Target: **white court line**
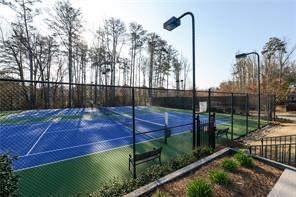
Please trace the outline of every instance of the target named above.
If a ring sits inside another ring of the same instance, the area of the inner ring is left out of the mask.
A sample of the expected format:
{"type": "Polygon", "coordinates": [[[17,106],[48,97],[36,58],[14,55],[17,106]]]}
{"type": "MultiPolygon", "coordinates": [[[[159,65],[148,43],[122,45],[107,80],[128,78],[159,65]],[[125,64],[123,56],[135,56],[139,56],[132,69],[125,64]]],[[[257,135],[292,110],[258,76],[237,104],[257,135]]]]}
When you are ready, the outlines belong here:
{"type": "MultiPolygon", "coordinates": [[[[53,121],[51,124],[50,122],[48,126],[39,137],[32,147],[30,149],[26,154],[27,157],[30,153],[35,147],[44,135],[47,131],[53,124],[53,121]]],[[[62,110],[62,111],[58,113],[58,115],[63,111],[65,110],[62,110]]]]}
{"type": "Polygon", "coordinates": [[[54,131],[50,131],[48,134],[62,133],[66,132],[75,131],[83,132],[83,130],[94,129],[101,129],[95,126],[88,126],[86,127],[82,127],[78,128],[68,129],[58,130],[58,129],[54,131]]]}
{"type": "Polygon", "coordinates": [[[112,139],[108,140],[99,141],[90,143],[84,144],[73,146],[68,147],[64,148],[56,149],[47,151],[39,152],[28,155],[19,156],[18,158],[22,158],[26,157],[31,156],[42,154],[56,152],[64,150],[74,149],[75,148],[87,146],[101,143],[113,141],[121,139],[129,138],[133,137],[130,135],[128,136],[126,136],[112,139]]]}
{"type": "Polygon", "coordinates": [[[41,139],[46,132],[50,127],[52,124],[51,122],[48,126],[39,137],[32,147],[30,149],[26,154],[27,157],[33,149],[34,149],[37,144],[41,139]]]}
{"type": "MultiPolygon", "coordinates": [[[[56,152],[62,150],[72,149],[74,148],[86,146],[99,143],[104,142],[113,141],[119,139],[128,138],[133,136],[130,135],[128,136],[126,136],[118,138],[107,140],[101,141],[85,144],[73,146],[68,147],[64,148],[51,150],[47,151],[40,152],[28,155],[28,154],[20,156],[18,157],[22,158],[33,155],[36,155],[46,153],[56,152]]],[[[127,127],[123,124],[119,122],[116,122],[121,125],[126,128],[131,129],[127,127]]]]}
{"type": "MultiPolygon", "coordinates": [[[[97,154],[114,150],[131,146],[131,144],[127,144],[129,145],[126,145],[118,147],[105,150],[99,151],[94,152],[86,154],[73,157],[65,159],[55,161],[42,164],[25,168],[20,169],[16,170],[13,171],[15,172],[22,171],[35,168],[38,167],[40,167],[48,165],[62,162],[75,159],[84,157],[92,155],[97,154]]],[[[153,139],[144,141],[142,141],[135,144],[138,144],[145,143],[151,141],[160,139],[163,137],[161,137],[153,139]]],[[[178,133],[171,135],[174,136],[180,135],[185,133],[189,133],[191,131],[185,131],[183,132],[178,133]]]]}
{"type": "MultiPolygon", "coordinates": [[[[158,123],[157,123],[142,119],[138,118],[136,118],[134,119],[140,121],[145,122],[151,124],[152,124],[164,127],[166,125],[158,123]]],[[[119,112],[113,111],[115,110],[107,109],[109,110],[116,114],[127,117],[128,118],[133,119],[133,117],[126,114],[123,114],[119,112]]]]}
{"type": "MultiPolygon", "coordinates": [[[[51,162],[26,168],[23,168],[15,171],[20,171],[37,167],[47,165],[65,161],[68,160],[82,157],[86,156],[103,152],[109,151],[120,148],[126,147],[132,145],[130,144],[127,145],[118,147],[100,151],[95,152],[78,156],[65,159],[51,162]]],[[[71,149],[79,147],[84,146],[95,144],[108,141],[113,141],[121,138],[118,138],[114,139],[102,141],[86,144],[75,146],[65,148],[61,149],[57,149],[49,151],[47,151],[36,153],[29,155],[27,154],[23,156],[19,156],[22,157],[22,158],[30,156],[39,155],[62,150],[71,149]]],[[[158,138],[154,138],[149,140],[145,140],[137,143],[135,144],[138,144],[155,140],[163,138],[164,137],[160,137],[158,138]]],[[[163,125],[145,120],[137,118],[135,118],[141,121],[146,122],[153,124],[164,126],[165,125],[163,125]]],[[[189,132],[190,131],[185,131],[183,132],[178,133],[171,135],[174,136],[189,132]]],[[[126,127],[126,126],[125,125],[119,122],[117,123],[126,127]]],[[[126,136],[124,137],[120,137],[123,138],[128,138],[132,136],[126,136]]],[[[39,143],[38,142],[38,139],[37,141],[35,144],[39,143]]],[[[52,124],[46,129],[47,130],[52,124]]],[[[42,136],[38,137],[41,139],[42,136]]],[[[129,130],[130,128],[127,127],[129,130]]],[[[60,114],[62,112],[61,110],[60,114]]],[[[126,115],[126,116],[130,117],[127,115],[126,115]]],[[[44,131],[43,134],[45,133],[44,131]]],[[[115,113],[117,113],[116,111],[115,113]]]]}

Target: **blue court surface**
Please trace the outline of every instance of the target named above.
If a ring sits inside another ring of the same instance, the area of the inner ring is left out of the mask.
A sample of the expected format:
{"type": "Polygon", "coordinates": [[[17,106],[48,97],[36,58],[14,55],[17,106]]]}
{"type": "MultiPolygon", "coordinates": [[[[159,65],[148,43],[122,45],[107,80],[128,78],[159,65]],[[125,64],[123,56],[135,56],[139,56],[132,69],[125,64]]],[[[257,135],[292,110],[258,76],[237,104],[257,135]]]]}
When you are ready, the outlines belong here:
{"type": "MultiPolygon", "coordinates": [[[[14,170],[22,170],[66,160],[81,157],[87,155],[106,151],[118,148],[132,144],[132,109],[129,105],[123,107],[108,107],[91,109],[87,108],[58,109],[44,110],[36,110],[20,111],[0,116],[0,153],[8,152],[18,156],[18,160],[14,162],[14,170]]],[[[136,142],[139,143],[160,138],[164,138],[165,114],[164,110],[152,110],[148,107],[139,107],[135,109],[136,115],[136,142]],[[148,132],[152,130],[158,130],[158,131],[146,134],[139,134],[139,132],[148,132]]],[[[171,128],[171,135],[177,135],[186,132],[190,132],[192,125],[192,117],[190,112],[167,110],[168,122],[167,127],[171,128]]],[[[207,120],[206,116],[201,118],[207,120]]]]}

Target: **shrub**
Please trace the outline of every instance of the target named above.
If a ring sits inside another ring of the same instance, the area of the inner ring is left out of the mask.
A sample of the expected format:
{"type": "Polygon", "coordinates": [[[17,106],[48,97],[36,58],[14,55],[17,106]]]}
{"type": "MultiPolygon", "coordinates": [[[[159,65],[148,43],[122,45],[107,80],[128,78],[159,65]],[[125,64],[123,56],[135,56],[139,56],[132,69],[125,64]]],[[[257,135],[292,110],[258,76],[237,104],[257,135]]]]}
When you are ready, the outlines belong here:
{"type": "Polygon", "coordinates": [[[197,160],[196,159],[192,154],[188,155],[190,154],[182,154],[184,155],[179,155],[175,158],[171,160],[167,163],[169,170],[172,171],[179,169],[197,160]]]}
{"type": "Polygon", "coordinates": [[[224,170],[231,171],[235,171],[238,167],[237,163],[232,159],[224,159],[221,164],[221,166],[224,170]]]}
{"type": "Polygon", "coordinates": [[[18,182],[19,178],[18,176],[14,174],[12,167],[12,161],[16,159],[16,157],[13,157],[8,154],[2,154],[4,155],[0,155],[0,196],[17,196],[18,194],[18,182]]]}
{"type": "Polygon", "coordinates": [[[162,177],[193,162],[200,158],[210,154],[213,152],[213,149],[205,147],[195,149],[195,153],[190,154],[185,154],[179,155],[173,159],[160,165],[158,164],[152,165],[139,174],[136,179],[131,178],[127,180],[121,181],[117,179],[112,180],[105,183],[96,191],[96,195],[105,197],[114,196],[121,196],[134,190],[142,186],[158,179],[162,177]],[[198,154],[198,157],[193,154],[198,154]]]}
{"type": "Polygon", "coordinates": [[[224,172],[216,170],[212,170],[210,171],[209,172],[209,177],[212,182],[215,183],[222,185],[227,185],[230,181],[228,175],[224,172]]]}
{"type": "Polygon", "coordinates": [[[145,171],[138,175],[137,179],[137,185],[140,186],[144,185],[155,180],[160,178],[161,177],[165,175],[166,170],[163,170],[167,168],[166,164],[162,165],[156,164],[147,168],[145,171]]]}
{"type": "Polygon", "coordinates": [[[234,156],[234,158],[238,161],[240,165],[248,168],[254,167],[254,163],[252,158],[241,151],[237,153],[234,156]]]}
{"type": "Polygon", "coordinates": [[[98,190],[97,193],[98,191],[99,196],[105,197],[118,196],[122,196],[124,194],[122,188],[123,190],[123,184],[119,181],[117,179],[113,179],[108,182],[104,183],[98,190]]]}
{"type": "Polygon", "coordinates": [[[151,196],[154,197],[166,197],[170,196],[170,195],[163,191],[159,190],[158,190],[151,196]]]}
{"type": "Polygon", "coordinates": [[[196,179],[189,183],[186,187],[187,196],[190,197],[209,197],[213,196],[213,192],[211,187],[209,183],[202,179],[196,179]]]}
{"type": "Polygon", "coordinates": [[[213,153],[214,152],[212,148],[208,147],[199,147],[195,149],[194,149],[192,154],[193,154],[194,157],[198,159],[204,157],[213,153]]]}

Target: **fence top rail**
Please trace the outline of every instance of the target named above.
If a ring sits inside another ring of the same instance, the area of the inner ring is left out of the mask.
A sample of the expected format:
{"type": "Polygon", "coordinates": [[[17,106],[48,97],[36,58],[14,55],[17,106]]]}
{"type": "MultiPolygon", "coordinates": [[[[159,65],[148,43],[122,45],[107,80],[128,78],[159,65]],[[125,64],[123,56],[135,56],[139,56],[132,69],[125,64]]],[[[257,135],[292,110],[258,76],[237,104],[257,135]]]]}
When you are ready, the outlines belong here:
{"type": "MultiPolygon", "coordinates": [[[[171,89],[170,87],[169,89],[163,88],[157,88],[141,87],[137,86],[133,87],[129,86],[109,85],[96,84],[92,83],[75,83],[55,81],[50,81],[30,80],[15,79],[5,78],[0,78],[0,83],[1,81],[6,82],[16,82],[35,83],[51,84],[66,85],[71,85],[84,86],[103,87],[116,88],[120,88],[133,89],[131,88],[140,89],[151,90],[168,91],[183,92],[187,92],[192,93],[192,90],[171,89]]],[[[210,91],[212,93],[217,94],[230,94],[227,96],[232,96],[232,95],[236,96],[257,95],[259,94],[247,93],[230,92],[216,91],[210,91]]],[[[196,90],[196,93],[208,93],[209,91],[205,90],[196,90]]],[[[270,96],[273,94],[261,94],[259,95],[266,96],[270,96]]]]}
{"type": "Polygon", "coordinates": [[[247,146],[250,148],[255,147],[270,146],[287,146],[292,145],[290,146],[295,145],[296,147],[296,143],[283,143],[285,144],[279,143],[281,144],[266,144],[260,145],[262,144],[252,145],[247,146]]]}
{"type": "Polygon", "coordinates": [[[277,136],[263,137],[260,139],[264,141],[265,140],[279,138],[279,139],[283,138],[292,137],[296,137],[296,135],[294,134],[289,135],[277,136]]]}

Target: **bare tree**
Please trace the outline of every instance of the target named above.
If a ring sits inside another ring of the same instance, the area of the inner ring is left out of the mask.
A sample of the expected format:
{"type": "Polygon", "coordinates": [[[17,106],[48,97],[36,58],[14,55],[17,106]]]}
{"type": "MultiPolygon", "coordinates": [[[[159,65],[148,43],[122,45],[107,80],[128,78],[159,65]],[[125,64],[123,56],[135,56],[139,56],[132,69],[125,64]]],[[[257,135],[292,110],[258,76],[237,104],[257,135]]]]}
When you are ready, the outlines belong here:
{"type": "MultiPolygon", "coordinates": [[[[30,80],[32,81],[33,80],[34,64],[34,59],[33,48],[32,37],[33,37],[35,33],[35,29],[33,25],[33,17],[39,14],[39,9],[33,9],[36,3],[42,2],[39,0],[16,0],[14,1],[6,1],[0,2],[3,4],[10,7],[16,14],[17,18],[17,21],[11,24],[12,30],[15,38],[19,40],[22,45],[26,48],[26,51],[29,62],[30,80]]],[[[33,92],[33,84],[31,81],[30,85],[30,92],[29,94],[31,107],[35,106],[35,96],[33,92]]]]}
{"type": "Polygon", "coordinates": [[[173,61],[172,65],[174,74],[175,75],[176,85],[176,89],[179,90],[180,88],[180,76],[182,68],[182,64],[181,63],[177,58],[173,58],[173,60],[171,61],[173,61]]]}
{"type": "Polygon", "coordinates": [[[160,38],[156,33],[151,33],[147,34],[147,36],[148,51],[149,57],[149,88],[152,88],[153,86],[153,72],[155,61],[155,55],[156,51],[157,43],[160,38]]]}
{"type": "MultiPolygon", "coordinates": [[[[81,22],[82,18],[80,9],[78,9],[74,8],[70,2],[71,1],[66,0],[64,1],[57,1],[55,6],[54,9],[55,13],[52,17],[52,18],[48,20],[50,29],[54,30],[57,35],[59,36],[60,40],[60,41],[66,49],[66,53],[68,58],[68,70],[69,82],[72,83],[73,79],[72,73],[73,71],[73,47],[75,42],[79,40],[79,35],[82,29],[82,25],[81,22]]],[[[69,88],[69,94],[68,96],[69,102],[68,104],[70,108],[72,104],[72,86],[70,83],[69,88]]]]}
{"type": "MultiPolygon", "coordinates": [[[[7,39],[4,38],[3,31],[1,30],[0,56],[0,65],[1,69],[4,74],[11,74],[16,75],[19,79],[24,80],[25,78],[25,72],[26,66],[24,62],[25,62],[25,56],[26,50],[24,46],[20,43],[19,39],[18,39],[13,36],[12,36],[7,39]]],[[[27,90],[26,86],[24,82],[22,82],[22,91],[26,101],[29,105],[30,101],[28,93],[27,95],[27,90]]]]}
{"type": "Polygon", "coordinates": [[[132,82],[135,77],[134,74],[136,73],[134,72],[136,69],[135,64],[137,52],[142,48],[146,40],[146,35],[145,37],[146,32],[141,25],[134,22],[129,24],[130,38],[131,46],[130,50],[131,54],[131,65],[130,82],[130,86],[134,86],[133,82],[132,82]]]}
{"type": "Polygon", "coordinates": [[[187,59],[183,56],[181,55],[180,61],[182,65],[183,71],[183,78],[184,84],[183,82],[183,87],[182,87],[184,91],[186,88],[186,84],[188,79],[188,75],[191,69],[190,65],[188,63],[187,59]]]}
{"type": "Polygon", "coordinates": [[[107,40],[106,39],[106,44],[108,51],[112,54],[111,71],[111,85],[115,85],[115,78],[116,66],[117,60],[120,55],[120,49],[124,41],[125,32],[126,30],[125,25],[120,19],[116,19],[112,17],[112,18],[105,20],[104,26],[107,40]]]}

